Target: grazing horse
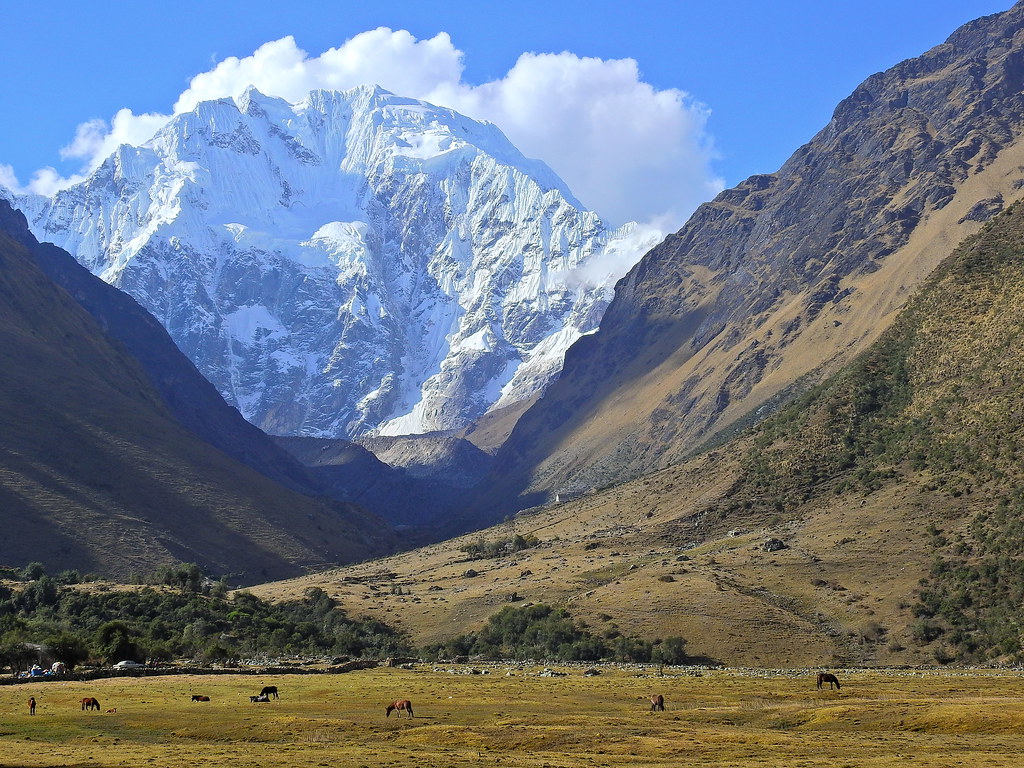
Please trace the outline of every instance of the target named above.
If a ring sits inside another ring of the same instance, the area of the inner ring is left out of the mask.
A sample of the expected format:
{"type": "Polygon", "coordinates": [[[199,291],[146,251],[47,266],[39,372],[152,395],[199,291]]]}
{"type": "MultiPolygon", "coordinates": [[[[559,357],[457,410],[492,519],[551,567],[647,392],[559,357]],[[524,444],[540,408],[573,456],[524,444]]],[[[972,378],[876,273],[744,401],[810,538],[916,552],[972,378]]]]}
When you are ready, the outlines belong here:
{"type": "Polygon", "coordinates": [[[260,693],[261,696],[270,696],[272,695],[275,699],[279,698],[278,689],[276,686],[265,686],[260,693]]]}
{"type": "Polygon", "coordinates": [[[651,704],[650,711],[657,711],[655,710],[665,711],[664,698],[662,694],[651,695],[650,700],[651,704]]]}
{"type": "Polygon", "coordinates": [[[413,710],[411,702],[408,700],[397,700],[386,707],[386,717],[389,717],[393,710],[397,710],[397,717],[401,718],[401,712],[405,710],[408,714],[408,717],[413,717],[413,710]]]}
{"type": "Polygon", "coordinates": [[[250,702],[255,703],[264,703],[270,701],[269,696],[261,693],[260,695],[250,696],[250,702]]]}
{"type": "Polygon", "coordinates": [[[81,700],[81,710],[85,711],[94,709],[99,712],[101,708],[100,704],[96,698],[90,697],[86,697],[81,700]]]}
{"type": "Polygon", "coordinates": [[[828,683],[831,690],[834,684],[835,689],[841,689],[841,686],[836,676],[830,673],[819,673],[817,676],[817,688],[822,689],[824,683],[828,683]]]}
{"type": "Polygon", "coordinates": [[[30,715],[34,715],[36,708],[36,701],[34,697],[31,697],[28,699],[28,703],[30,715]]]}
{"type": "Polygon", "coordinates": [[[191,698],[192,702],[209,702],[211,697],[204,695],[193,694],[191,698]]]}

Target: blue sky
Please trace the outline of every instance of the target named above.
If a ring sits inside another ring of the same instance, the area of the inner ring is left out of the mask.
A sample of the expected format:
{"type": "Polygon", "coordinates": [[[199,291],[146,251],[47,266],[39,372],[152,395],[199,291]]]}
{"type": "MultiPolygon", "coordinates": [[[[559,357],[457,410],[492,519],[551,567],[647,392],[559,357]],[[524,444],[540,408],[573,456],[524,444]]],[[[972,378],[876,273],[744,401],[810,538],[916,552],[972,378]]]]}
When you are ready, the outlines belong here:
{"type": "MultiPolygon", "coordinates": [[[[66,153],[81,125],[98,119],[109,125],[118,110],[168,115],[193,78],[232,56],[245,60],[264,44],[290,36],[310,60],[362,33],[382,26],[407,31],[420,44],[446,32],[451,41],[440,57],[461,52],[460,97],[451,106],[497,122],[526,153],[548,161],[587,204],[611,218],[661,216],[674,228],[696,203],[754,173],[771,172],[827,122],[835,105],[866,77],[942,42],[956,27],[973,18],[1007,9],[1010,0],[860,0],[856,2],[735,0],[632,3],[522,0],[516,3],[395,1],[386,3],[311,0],[135,3],[107,2],[5,3],[0,65],[4,118],[0,123],[0,161],[25,185],[38,169],[51,165],[63,178],[87,170],[99,146],[95,126],[79,138],[97,140],[86,149],[66,153]],[[635,123],[629,100],[671,95],[676,102],[650,117],[645,133],[596,132],[571,158],[572,114],[601,97],[600,89],[613,82],[626,89],[617,102],[635,123]],[[578,101],[566,99],[548,137],[540,135],[551,103],[535,105],[474,87],[507,79],[523,53],[564,53],[575,57],[534,61],[535,69],[518,66],[520,91],[535,76],[538,89],[550,88],[560,76],[581,90],[578,101]],[[590,60],[634,59],[639,67],[632,85],[600,73],[580,74],[590,60]],[[671,153],[652,137],[688,147],[684,153],[671,153]],[[586,162],[608,166],[605,174],[587,173],[586,162]],[[622,179],[619,197],[607,192],[622,179]],[[675,157],[658,166],[657,155],[675,157]]],[[[452,84],[412,95],[422,98],[452,91],[452,84]]]]}

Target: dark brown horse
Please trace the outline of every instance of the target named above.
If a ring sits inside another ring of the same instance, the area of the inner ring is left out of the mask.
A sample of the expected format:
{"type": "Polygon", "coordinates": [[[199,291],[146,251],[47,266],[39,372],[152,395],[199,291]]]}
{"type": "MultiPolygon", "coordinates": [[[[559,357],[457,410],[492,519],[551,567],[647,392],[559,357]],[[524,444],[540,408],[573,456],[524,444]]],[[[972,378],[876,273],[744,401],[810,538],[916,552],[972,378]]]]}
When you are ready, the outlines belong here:
{"type": "Polygon", "coordinates": [[[81,710],[85,711],[94,709],[99,712],[101,708],[100,704],[96,698],[90,697],[86,697],[81,700],[81,710]]]}
{"type": "Polygon", "coordinates": [[[408,712],[408,717],[413,717],[413,709],[410,700],[397,700],[386,707],[386,717],[389,717],[393,710],[397,710],[397,715],[400,719],[402,710],[408,712]]]}
{"type": "Polygon", "coordinates": [[[276,686],[265,686],[260,693],[261,696],[272,696],[276,699],[279,698],[278,689],[276,686]]]}
{"type": "Polygon", "coordinates": [[[823,683],[828,683],[831,690],[834,684],[834,689],[841,689],[841,686],[836,676],[830,673],[819,673],[817,676],[817,687],[819,690],[823,688],[823,683]]]}
{"type": "Polygon", "coordinates": [[[36,701],[34,697],[30,697],[28,700],[28,704],[30,713],[30,715],[34,715],[36,708],[36,701]]]}
{"type": "Polygon", "coordinates": [[[193,694],[191,698],[192,702],[210,702],[210,697],[205,695],[201,695],[193,694]]]}
{"type": "Polygon", "coordinates": [[[651,704],[650,711],[665,711],[664,698],[662,694],[651,695],[650,700],[651,704]]]}

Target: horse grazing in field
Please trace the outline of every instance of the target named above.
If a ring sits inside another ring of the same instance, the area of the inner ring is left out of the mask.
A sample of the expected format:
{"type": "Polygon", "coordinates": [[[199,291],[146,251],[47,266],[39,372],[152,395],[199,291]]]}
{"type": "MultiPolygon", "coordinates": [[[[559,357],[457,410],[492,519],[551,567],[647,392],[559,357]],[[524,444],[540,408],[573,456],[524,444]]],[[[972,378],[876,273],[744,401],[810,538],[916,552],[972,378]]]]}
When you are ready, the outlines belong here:
{"type": "Polygon", "coordinates": [[[101,707],[97,699],[92,697],[86,697],[81,700],[81,710],[84,711],[95,709],[96,711],[100,711],[101,707]]]}
{"type": "Polygon", "coordinates": [[[265,686],[260,693],[261,696],[270,696],[272,695],[275,699],[279,698],[278,688],[275,686],[265,686]]]}
{"type": "Polygon", "coordinates": [[[819,690],[823,688],[823,683],[828,683],[831,690],[834,684],[835,689],[841,689],[841,686],[836,676],[830,673],[819,673],[817,676],[817,687],[819,690]]]}
{"type": "Polygon", "coordinates": [[[397,700],[386,707],[386,717],[389,717],[392,711],[397,710],[397,717],[401,718],[401,712],[405,710],[408,714],[408,717],[413,717],[413,708],[411,702],[408,700],[397,700]]]}
{"type": "Polygon", "coordinates": [[[34,715],[36,708],[36,701],[34,697],[31,697],[28,699],[28,703],[30,715],[34,715]]]}
{"type": "Polygon", "coordinates": [[[205,695],[201,695],[193,694],[191,698],[192,702],[210,702],[210,697],[205,695]]]}
{"type": "Polygon", "coordinates": [[[658,694],[650,696],[650,702],[651,704],[650,711],[665,711],[664,698],[662,694],[658,694]]]}

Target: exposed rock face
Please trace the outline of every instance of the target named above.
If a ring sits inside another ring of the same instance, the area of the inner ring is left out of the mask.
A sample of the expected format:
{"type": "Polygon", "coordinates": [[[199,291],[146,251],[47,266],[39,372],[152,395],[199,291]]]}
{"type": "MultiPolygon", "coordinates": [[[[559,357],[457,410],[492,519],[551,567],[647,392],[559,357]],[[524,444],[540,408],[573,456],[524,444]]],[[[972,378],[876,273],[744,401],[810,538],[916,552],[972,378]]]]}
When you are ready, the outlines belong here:
{"type": "Polygon", "coordinates": [[[496,492],[504,497],[530,491],[519,505],[540,501],[558,489],[585,489],[672,464],[739,418],[755,418],[805,376],[831,371],[877,336],[920,282],[956,242],[1021,194],[1024,176],[1020,138],[1024,122],[1024,5],[967,24],[934,50],[869,78],[838,106],[830,123],[775,174],[754,176],[701,207],[680,231],[652,250],[619,284],[598,333],[580,340],[568,353],[562,376],[518,424],[496,460],[504,475],[495,478],[496,492]]]}
{"type": "Polygon", "coordinates": [[[545,164],[524,158],[494,126],[369,86],[343,92],[316,91],[295,105],[249,90],[239,98],[200,103],[191,113],[179,115],[142,147],[122,146],[86,180],[50,198],[19,197],[35,235],[69,250],[94,273],[129,293],[157,317],[200,370],[251,422],[274,434],[352,436],[376,429],[387,435],[460,428],[491,408],[530,398],[558,374],[565,349],[582,334],[595,330],[610,297],[608,282],[585,280],[579,270],[607,250],[643,249],[632,226],[613,233],[581,206],[545,164]]]}
{"type": "Polygon", "coordinates": [[[380,555],[396,546],[392,530],[379,519],[352,505],[311,498],[284,487],[312,491],[304,469],[222,402],[154,321],[130,298],[92,276],[67,254],[33,239],[22,215],[0,200],[0,404],[0,511],[5,533],[4,558],[10,566],[39,560],[54,572],[69,568],[120,578],[150,573],[159,565],[177,561],[196,562],[210,573],[228,575],[234,584],[300,574],[304,569],[380,555]]]}

